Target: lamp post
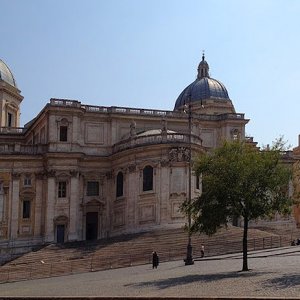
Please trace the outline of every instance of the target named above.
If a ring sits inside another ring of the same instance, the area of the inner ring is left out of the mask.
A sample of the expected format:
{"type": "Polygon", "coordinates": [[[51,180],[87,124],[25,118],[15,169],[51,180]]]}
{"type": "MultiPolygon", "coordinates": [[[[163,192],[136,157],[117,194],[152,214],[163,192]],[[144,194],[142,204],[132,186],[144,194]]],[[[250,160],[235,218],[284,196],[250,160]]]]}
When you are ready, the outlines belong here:
{"type": "MultiPolygon", "coordinates": [[[[188,108],[188,119],[189,139],[189,152],[188,173],[188,203],[190,206],[191,202],[191,185],[192,165],[192,147],[191,142],[192,144],[191,137],[192,132],[191,123],[192,116],[191,105],[191,97],[189,97],[188,108]]],[[[191,214],[189,210],[188,215],[188,241],[186,257],[185,261],[185,265],[192,265],[195,263],[194,262],[192,254],[191,233],[191,214]]]]}

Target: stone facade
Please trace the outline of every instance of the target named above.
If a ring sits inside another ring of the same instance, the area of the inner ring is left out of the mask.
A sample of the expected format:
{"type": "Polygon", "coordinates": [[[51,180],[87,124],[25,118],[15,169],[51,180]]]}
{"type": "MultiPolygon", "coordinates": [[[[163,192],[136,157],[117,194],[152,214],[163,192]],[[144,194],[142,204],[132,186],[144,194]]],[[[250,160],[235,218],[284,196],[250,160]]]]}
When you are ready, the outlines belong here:
{"type": "MultiPolygon", "coordinates": [[[[52,99],[36,117],[23,128],[19,128],[19,104],[23,98],[17,88],[0,79],[0,104],[2,103],[0,139],[0,241],[10,243],[33,243],[74,241],[105,238],[109,236],[145,231],[156,228],[182,226],[187,221],[179,209],[181,204],[188,196],[190,158],[215,148],[225,139],[245,138],[245,125],[248,121],[243,114],[236,113],[231,101],[214,98],[204,99],[201,103],[195,102],[174,111],[166,111],[137,108],[92,106],[83,104],[79,101],[63,99],[52,99]],[[7,124],[5,107],[15,107],[15,123],[7,124]]],[[[191,180],[191,198],[201,193],[201,185],[193,174],[191,180]]]]}

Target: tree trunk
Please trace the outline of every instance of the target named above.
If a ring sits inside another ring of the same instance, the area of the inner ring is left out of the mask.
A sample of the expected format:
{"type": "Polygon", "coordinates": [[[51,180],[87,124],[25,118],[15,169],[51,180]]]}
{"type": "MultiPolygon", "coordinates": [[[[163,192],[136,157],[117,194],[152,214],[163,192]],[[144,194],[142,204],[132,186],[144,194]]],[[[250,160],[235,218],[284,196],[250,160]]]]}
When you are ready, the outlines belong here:
{"type": "Polygon", "coordinates": [[[248,216],[245,216],[244,219],[244,224],[243,241],[243,267],[242,271],[249,271],[248,267],[247,252],[248,252],[247,247],[247,242],[248,224],[248,216]]]}

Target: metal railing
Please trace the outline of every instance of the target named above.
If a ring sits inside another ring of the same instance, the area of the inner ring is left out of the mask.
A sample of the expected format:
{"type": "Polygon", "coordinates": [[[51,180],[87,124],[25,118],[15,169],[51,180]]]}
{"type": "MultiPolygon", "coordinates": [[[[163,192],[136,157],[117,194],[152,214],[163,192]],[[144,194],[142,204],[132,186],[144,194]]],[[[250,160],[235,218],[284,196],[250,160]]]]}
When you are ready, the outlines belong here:
{"type": "MultiPolygon", "coordinates": [[[[90,272],[139,265],[151,263],[152,256],[149,252],[145,253],[142,249],[140,253],[135,250],[134,253],[113,253],[109,256],[102,256],[96,253],[88,257],[81,256],[77,258],[75,257],[54,262],[47,262],[40,260],[35,262],[12,265],[5,265],[0,268],[0,283],[34,279],[74,274],[79,273],[90,272]]],[[[205,242],[205,257],[209,257],[223,254],[238,253],[242,251],[242,240],[224,240],[223,242],[217,241],[205,242]]],[[[253,238],[248,240],[248,251],[262,250],[282,247],[290,244],[290,237],[286,236],[271,236],[262,238],[253,238]]],[[[164,262],[183,259],[186,251],[185,246],[181,245],[177,247],[157,249],[162,263],[164,262]]],[[[201,257],[201,245],[197,245],[193,247],[193,257],[196,259],[201,257]]]]}

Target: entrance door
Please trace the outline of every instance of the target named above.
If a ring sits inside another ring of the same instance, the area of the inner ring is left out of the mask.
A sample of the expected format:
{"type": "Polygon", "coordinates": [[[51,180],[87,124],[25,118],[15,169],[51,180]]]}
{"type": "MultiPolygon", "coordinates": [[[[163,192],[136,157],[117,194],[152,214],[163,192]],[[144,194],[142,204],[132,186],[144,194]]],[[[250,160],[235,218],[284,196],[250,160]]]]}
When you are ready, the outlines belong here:
{"type": "Polygon", "coordinates": [[[94,240],[98,238],[98,212],[88,212],[86,215],[86,240],[94,240]]]}
{"type": "Polygon", "coordinates": [[[64,243],[65,237],[65,225],[57,225],[57,243],[64,243]]]}

